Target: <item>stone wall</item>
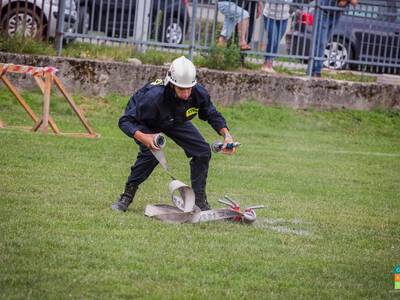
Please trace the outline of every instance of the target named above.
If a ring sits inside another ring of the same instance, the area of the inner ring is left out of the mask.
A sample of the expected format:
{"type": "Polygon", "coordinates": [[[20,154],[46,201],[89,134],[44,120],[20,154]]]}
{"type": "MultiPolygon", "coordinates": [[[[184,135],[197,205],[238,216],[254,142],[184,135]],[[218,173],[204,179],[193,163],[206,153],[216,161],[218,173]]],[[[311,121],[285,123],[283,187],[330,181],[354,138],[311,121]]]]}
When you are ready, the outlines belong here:
{"type": "MultiPolygon", "coordinates": [[[[311,107],[319,109],[346,108],[366,110],[376,107],[400,109],[400,85],[365,83],[358,83],[321,79],[311,79],[300,77],[261,74],[257,72],[228,72],[203,69],[198,69],[198,81],[207,88],[214,102],[227,105],[250,99],[269,105],[283,105],[298,108],[306,108],[311,107]]],[[[0,53],[0,62],[36,66],[52,66],[59,69],[58,75],[70,93],[79,93],[89,96],[93,95],[102,96],[115,92],[125,95],[129,95],[146,83],[158,78],[164,78],[168,67],[148,65],[137,65],[130,63],[123,63],[53,57],[0,53]]],[[[36,86],[34,80],[20,75],[8,76],[19,88],[32,88],[36,86]]]]}

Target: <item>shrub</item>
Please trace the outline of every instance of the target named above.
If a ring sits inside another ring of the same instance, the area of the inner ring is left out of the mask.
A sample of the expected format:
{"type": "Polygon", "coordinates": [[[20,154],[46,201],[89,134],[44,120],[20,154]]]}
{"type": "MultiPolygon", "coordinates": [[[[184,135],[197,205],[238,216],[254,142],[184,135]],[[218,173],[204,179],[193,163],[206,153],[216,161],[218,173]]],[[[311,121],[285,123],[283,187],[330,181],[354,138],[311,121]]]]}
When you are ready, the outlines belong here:
{"type": "Polygon", "coordinates": [[[233,44],[227,47],[215,46],[210,47],[210,51],[202,56],[205,58],[195,62],[198,64],[198,65],[212,69],[225,70],[230,70],[237,69],[241,64],[241,60],[239,48],[233,44]]]}
{"type": "Polygon", "coordinates": [[[29,54],[44,55],[56,55],[55,49],[53,45],[47,42],[41,41],[31,38],[24,37],[21,35],[16,35],[12,37],[5,36],[0,34],[0,51],[4,52],[17,53],[29,54]]]}
{"type": "Polygon", "coordinates": [[[135,52],[133,48],[129,46],[125,45],[121,45],[117,48],[116,46],[101,44],[98,45],[86,43],[70,43],[64,47],[62,52],[63,56],[70,57],[86,59],[96,59],[118,61],[127,62],[128,58],[133,57],[135,52]]]}

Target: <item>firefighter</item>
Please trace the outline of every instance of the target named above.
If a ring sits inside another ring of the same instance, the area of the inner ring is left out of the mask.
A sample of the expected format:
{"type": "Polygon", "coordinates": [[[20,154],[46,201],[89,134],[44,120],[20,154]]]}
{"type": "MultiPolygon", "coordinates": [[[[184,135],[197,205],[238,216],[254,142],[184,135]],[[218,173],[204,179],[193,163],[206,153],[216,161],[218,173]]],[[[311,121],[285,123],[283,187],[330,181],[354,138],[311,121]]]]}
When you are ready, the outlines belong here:
{"type": "Polygon", "coordinates": [[[124,191],[112,206],[112,210],[125,212],[133,201],[136,192],[140,184],[148,178],[159,162],[150,150],[160,150],[154,143],[154,136],[159,133],[165,134],[184,150],[186,155],[190,159],[190,169],[191,185],[195,195],[195,204],[202,210],[210,209],[206,194],[206,184],[211,154],[210,146],[191,121],[197,114],[202,121],[207,121],[218,134],[224,137],[223,154],[233,155],[236,148],[230,149],[226,148],[226,144],[233,143],[233,138],[230,133],[224,117],[219,113],[213,104],[207,91],[196,79],[196,68],[190,60],[182,56],[173,61],[164,80],[157,80],[144,86],[131,97],[122,116],[119,120],[119,127],[127,136],[134,139],[139,146],[139,152],[135,163],[131,168],[131,172],[126,182],[124,191]]]}

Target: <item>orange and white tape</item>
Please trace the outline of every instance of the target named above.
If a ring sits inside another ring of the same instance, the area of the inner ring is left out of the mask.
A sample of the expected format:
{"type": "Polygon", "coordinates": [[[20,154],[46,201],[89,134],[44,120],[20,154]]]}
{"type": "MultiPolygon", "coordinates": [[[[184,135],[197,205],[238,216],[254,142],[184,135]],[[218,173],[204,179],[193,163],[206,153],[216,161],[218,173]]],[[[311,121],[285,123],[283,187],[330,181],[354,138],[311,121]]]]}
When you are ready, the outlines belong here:
{"type": "Polygon", "coordinates": [[[57,68],[53,67],[37,67],[22,65],[15,65],[11,63],[12,64],[0,64],[1,70],[0,75],[1,73],[1,76],[7,73],[14,73],[34,75],[42,75],[42,76],[46,73],[50,73],[54,75],[58,70],[57,68]]]}

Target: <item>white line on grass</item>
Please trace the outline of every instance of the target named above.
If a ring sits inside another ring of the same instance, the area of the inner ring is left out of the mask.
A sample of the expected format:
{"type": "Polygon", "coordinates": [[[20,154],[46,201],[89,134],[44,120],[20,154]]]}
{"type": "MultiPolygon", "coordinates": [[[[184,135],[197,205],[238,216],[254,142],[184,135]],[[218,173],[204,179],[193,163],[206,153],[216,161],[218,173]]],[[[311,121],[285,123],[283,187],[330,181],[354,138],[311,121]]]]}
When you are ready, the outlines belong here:
{"type": "Polygon", "coordinates": [[[289,152],[297,152],[301,151],[306,152],[316,152],[334,154],[339,154],[360,155],[375,156],[396,157],[400,157],[400,153],[395,153],[373,152],[356,151],[346,150],[340,150],[318,149],[314,149],[310,148],[308,149],[296,147],[290,148],[286,147],[288,146],[282,147],[268,147],[256,145],[251,145],[251,148],[260,148],[279,151],[285,150],[289,152]]]}
{"type": "Polygon", "coordinates": [[[335,151],[325,151],[328,152],[338,154],[351,154],[362,155],[379,156],[396,157],[400,157],[400,153],[390,153],[374,152],[370,152],[354,151],[339,150],[335,151]]]}
{"type": "Polygon", "coordinates": [[[292,227],[297,226],[302,224],[304,223],[300,220],[296,219],[291,221],[289,221],[282,219],[277,219],[261,218],[256,221],[257,222],[253,225],[258,228],[264,228],[272,230],[280,233],[287,234],[291,234],[303,236],[311,236],[312,234],[310,231],[302,229],[297,229],[289,228],[288,226],[284,226],[284,224],[288,225],[292,225],[292,227]]]}

